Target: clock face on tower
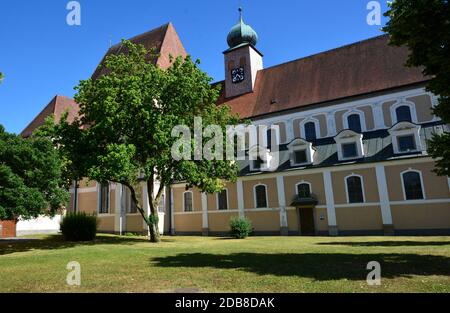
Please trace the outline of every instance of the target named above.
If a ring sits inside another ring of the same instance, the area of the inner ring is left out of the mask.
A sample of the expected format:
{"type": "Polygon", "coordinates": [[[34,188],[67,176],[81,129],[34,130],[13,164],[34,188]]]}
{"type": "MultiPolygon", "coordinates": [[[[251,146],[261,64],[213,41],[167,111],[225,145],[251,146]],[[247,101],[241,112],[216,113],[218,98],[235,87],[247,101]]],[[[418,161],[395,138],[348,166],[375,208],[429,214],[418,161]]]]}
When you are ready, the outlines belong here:
{"type": "Polygon", "coordinates": [[[231,70],[231,74],[232,82],[236,84],[237,83],[239,83],[243,81],[245,76],[244,75],[244,69],[243,67],[239,67],[231,70]]]}

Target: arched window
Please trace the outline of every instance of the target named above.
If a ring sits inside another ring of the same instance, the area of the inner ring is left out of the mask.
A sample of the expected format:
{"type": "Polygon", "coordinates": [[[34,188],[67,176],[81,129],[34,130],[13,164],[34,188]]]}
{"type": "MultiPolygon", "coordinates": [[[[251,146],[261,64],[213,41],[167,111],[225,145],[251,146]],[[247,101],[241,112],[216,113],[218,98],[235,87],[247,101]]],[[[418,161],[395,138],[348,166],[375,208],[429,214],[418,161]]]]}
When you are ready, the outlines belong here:
{"type": "Polygon", "coordinates": [[[193,210],[193,196],[192,192],[189,191],[184,193],[184,211],[187,212],[192,212],[193,210]]]}
{"type": "Polygon", "coordinates": [[[308,141],[312,141],[316,139],[317,137],[316,130],[316,126],[314,122],[308,122],[304,124],[305,135],[305,139],[308,141]]]}
{"type": "Polygon", "coordinates": [[[218,211],[219,210],[228,210],[228,196],[227,189],[224,189],[224,190],[217,194],[218,211]]]}
{"type": "Polygon", "coordinates": [[[402,173],[402,177],[404,190],[405,200],[413,200],[424,199],[423,188],[420,173],[415,171],[410,171],[402,173]]]}
{"type": "Polygon", "coordinates": [[[412,122],[412,118],[411,111],[410,107],[406,105],[402,105],[402,106],[397,107],[395,111],[397,120],[397,122],[404,122],[404,121],[408,122],[412,122]]]}
{"type": "Polygon", "coordinates": [[[358,114],[352,114],[347,117],[348,127],[349,129],[354,131],[358,133],[361,133],[362,130],[361,123],[360,115],[358,114]]]}
{"type": "Polygon", "coordinates": [[[310,184],[306,183],[300,183],[296,185],[297,193],[297,194],[299,198],[310,198],[311,196],[311,191],[310,184]]]}
{"type": "Polygon", "coordinates": [[[268,207],[267,200],[267,193],[266,186],[264,185],[257,185],[254,190],[255,194],[255,202],[256,208],[266,208],[268,207]]]}
{"type": "Polygon", "coordinates": [[[346,178],[346,186],[348,201],[348,203],[362,203],[364,202],[364,198],[362,182],[362,178],[359,176],[354,175],[346,178]]]}

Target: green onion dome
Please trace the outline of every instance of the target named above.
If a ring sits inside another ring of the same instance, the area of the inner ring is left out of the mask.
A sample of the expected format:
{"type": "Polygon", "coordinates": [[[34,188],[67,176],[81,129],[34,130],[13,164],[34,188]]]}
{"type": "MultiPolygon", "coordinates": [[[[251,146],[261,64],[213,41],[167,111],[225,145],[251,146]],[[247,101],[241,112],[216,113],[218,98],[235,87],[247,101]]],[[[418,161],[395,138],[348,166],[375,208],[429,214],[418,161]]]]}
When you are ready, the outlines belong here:
{"type": "Polygon", "coordinates": [[[240,15],[240,19],[238,23],[234,26],[232,28],[229,33],[227,37],[227,41],[230,48],[233,48],[245,43],[248,43],[254,46],[256,46],[258,39],[258,34],[254,31],[252,27],[244,23],[242,15],[242,8],[239,8],[240,15]]]}

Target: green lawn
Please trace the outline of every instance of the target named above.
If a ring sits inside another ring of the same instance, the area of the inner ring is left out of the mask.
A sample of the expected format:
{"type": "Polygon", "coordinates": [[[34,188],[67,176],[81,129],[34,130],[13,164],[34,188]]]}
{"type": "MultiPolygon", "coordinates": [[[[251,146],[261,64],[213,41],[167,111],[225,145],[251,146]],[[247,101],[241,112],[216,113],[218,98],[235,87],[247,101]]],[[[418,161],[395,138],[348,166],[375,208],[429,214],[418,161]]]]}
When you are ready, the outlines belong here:
{"type": "Polygon", "coordinates": [[[54,235],[16,242],[0,241],[0,292],[172,292],[176,291],[223,292],[450,292],[450,237],[341,237],[337,238],[319,237],[254,237],[244,240],[197,237],[165,237],[161,244],[151,244],[142,237],[125,237],[102,235],[93,243],[69,243],[62,241],[61,237],[54,235]],[[366,264],[371,261],[381,262],[382,286],[368,286],[366,282],[366,264]],[[70,260],[81,263],[81,286],[66,286],[67,264],[70,260]]]}

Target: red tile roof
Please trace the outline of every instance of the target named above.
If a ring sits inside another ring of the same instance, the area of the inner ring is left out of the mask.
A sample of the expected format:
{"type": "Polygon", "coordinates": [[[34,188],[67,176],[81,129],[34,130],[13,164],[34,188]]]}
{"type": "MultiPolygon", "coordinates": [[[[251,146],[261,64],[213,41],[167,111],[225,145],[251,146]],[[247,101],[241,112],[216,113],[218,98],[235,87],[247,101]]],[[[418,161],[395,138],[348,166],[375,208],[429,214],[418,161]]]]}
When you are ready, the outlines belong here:
{"type": "MultiPolygon", "coordinates": [[[[170,67],[169,54],[175,57],[180,56],[186,57],[187,53],[172,23],[168,23],[160,27],[132,38],[129,40],[135,43],[144,45],[149,50],[154,49],[160,56],[153,62],[164,69],[170,67]]],[[[72,99],[62,96],[56,96],[43,110],[22,132],[22,136],[26,137],[30,136],[33,131],[44,123],[46,117],[52,114],[55,114],[56,120],[59,121],[63,112],[67,109],[69,110],[69,121],[72,121],[78,115],[79,107],[77,103],[72,99]]],[[[100,63],[101,65],[107,56],[113,53],[120,53],[123,47],[121,44],[117,44],[109,49],[100,63]]],[[[98,66],[91,78],[95,79],[97,78],[105,72],[98,66]]]]}
{"type": "Polygon", "coordinates": [[[64,112],[68,111],[68,121],[71,122],[78,116],[79,108],[78,104],[72,99],[64,96],[56,95],[50,102],[38,115],[26,128],[22,131],[21,136],[25,137],[29,137],[33,131],[42,125],[47,117],[54,114],[55,120],[59,122],[64,112]]]}
{"type": "MultiPolygon", "coordinates": [[[[223,87],[218,104],[228,104],[234,113],[238,113],[241,118],[248,118],[335,100],[413,84],[428,80],[418,68],[408,68],[404,66],[408,53],[407,48],[399,48],[388,46],[388,36],[384,35],[363,41],[269,68],[259,71],[257,75],[254,91],[237,97],[225,99],[223,87]]],[[[218,83],[223,85],[224,81],[218,83]]]]}
{"type": "MultiPolygon", "coordinates": [[[[168,68],[170,66],[169,55],[174,57],[181,56],[186,57],[187,53],[173,25],[170,22],[157,28],[142,34],[129,39],[128,40],[136,44],[141,44],[148,50],[152,50],[159,55],[159,57],[151,61],[164,69],[168,68]]],[[[124,46],[120,43],[111,47],[107,52],[96,69],[92,76],[92,79],[97,79],[100,75],[105,73],[105,70],[100,67],[108,55],[123,53],[124,46]]]]}

